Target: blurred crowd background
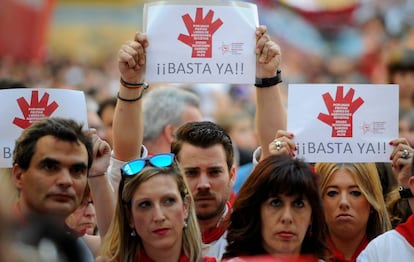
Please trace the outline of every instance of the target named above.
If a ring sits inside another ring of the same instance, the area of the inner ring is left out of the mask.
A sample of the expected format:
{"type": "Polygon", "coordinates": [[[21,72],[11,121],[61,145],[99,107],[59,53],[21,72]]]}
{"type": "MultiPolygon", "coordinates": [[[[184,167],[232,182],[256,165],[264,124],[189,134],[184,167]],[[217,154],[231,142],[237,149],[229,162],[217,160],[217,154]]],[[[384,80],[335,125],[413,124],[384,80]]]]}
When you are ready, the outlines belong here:
{"type": "MultiPolygon", "coordinates": [[[[135,32],[142,30],[142,12],[144,1],[132,0],[0,0],[0,79],[11,79],[29,87],[42,87],[65,88],[84,90],[88,96],[98,103],[115,96],[119,83],[116,56],[121,45],[127,40],[132,39],[135,32]]],[[[414,48],[414,1],[409,0],[258,0],[253,2],[258,5],[260,23],[267,26],[272,37],[281,46],[283,54],[282,68],[285,91],[290,83],[389,83],[387,66],[391,63],[406,63],[414,69],[414,57],[404,56],[402,50],[414,48]]],[[[202,109],[206,117],[215,120],[237,107],[253,116],[254,110],[254,88],[250,86],[200,85],[184,86],[209,99],[203,99],[202,109]]]]}

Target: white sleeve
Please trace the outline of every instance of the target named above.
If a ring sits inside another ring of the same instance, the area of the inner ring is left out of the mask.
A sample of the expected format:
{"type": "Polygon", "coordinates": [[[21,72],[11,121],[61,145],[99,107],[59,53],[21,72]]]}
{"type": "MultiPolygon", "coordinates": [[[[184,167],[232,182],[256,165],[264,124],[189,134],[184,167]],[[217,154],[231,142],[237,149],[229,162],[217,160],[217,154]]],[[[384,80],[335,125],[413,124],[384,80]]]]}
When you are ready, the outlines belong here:
{"type": "MultiPolygon", "coordinates": [[[[107,171],[113,190],[117,192],[119,185],[119,184],[121,177],[121,168],[126,162],[116,159],[114,157],[112,151],[111,155],[110,164],[107,171]]],[[[148,151],[144,145],[142,145],[141,150],[140,156],[137,157],[139,158],[144,158],[148,156],[148,151]]]]}
{"type": "Polygon", "coordinates": [[[260,146],[256,148],[253,153],[252,161],[254,168],[257,165],[260,160],[261,154],[262,152],[260,151],[262,151],[260,146]]]}

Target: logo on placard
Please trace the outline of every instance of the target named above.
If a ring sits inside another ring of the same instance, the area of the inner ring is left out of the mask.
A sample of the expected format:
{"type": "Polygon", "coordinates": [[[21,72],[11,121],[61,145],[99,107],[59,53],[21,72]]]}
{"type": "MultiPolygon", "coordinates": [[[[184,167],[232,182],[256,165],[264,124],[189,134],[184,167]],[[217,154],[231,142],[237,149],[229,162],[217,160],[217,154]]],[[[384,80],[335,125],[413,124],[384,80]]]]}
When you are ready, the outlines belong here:
{"type": "Polygon", "coordinates": [[[338,86],[336,92],[335,101],[329,93],[324,93],[322,97],[328,110],[328,114],[320,113],[317,118],[321,121],[332,127],[332,137],[352,137],[353,123],[353,115],[360,107],[365,101],[360,97],[354,100],[355,90],[351,87],[345,96],[344,95],[343,86],[338,86]]]}
{"type": "Polygon", "coordinates": [[[192,58],[212,58],[212,37],[215,32],[221,27],[223,23],[220,17],[213,22],[214,11],[209,10],[207,14],[204,18],[203,15],[203,8],[197,8],[195,17],[194,21],[188,13],[182,16],[182,19],[187,29],[188,35],[180,34],[177,39],[192,48],[192,58]]]}
{"type": "Polygon", "coordinates": [[[49,102],[50,95],[46,91],[39,100],[39,93],[37,90],[33,90],[31,95],[30,104],[26,100],[23,96],[17,99],[17,102],[21,111],[23,115],[23,118],[15,117],[13,121],[13,124],[23,129],[25,129],[35,122],[43,118],[48,117],[58,108],[58,104],[54,101],[50,103],[49,102]]]}

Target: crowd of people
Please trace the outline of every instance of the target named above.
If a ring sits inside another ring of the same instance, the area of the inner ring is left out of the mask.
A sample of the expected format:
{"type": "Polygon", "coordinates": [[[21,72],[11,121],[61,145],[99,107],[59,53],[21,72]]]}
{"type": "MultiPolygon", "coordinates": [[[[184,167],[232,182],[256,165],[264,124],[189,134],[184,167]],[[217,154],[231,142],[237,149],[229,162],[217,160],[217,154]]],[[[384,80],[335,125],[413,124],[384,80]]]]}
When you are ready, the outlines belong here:
{"type": "MultiPolygon", "coordinates": [[[[61,88],[83,89],[88,97],[88,131],[71,119],[52,117],[35,122],[18,137],[13,154],[13,168],[2,170],[2,197],[13,196],[13,204],[0,207],[0,261],[181,261],[269,261],[362,261],[410,261],[414,259],[414,216],[411,211],[414,206],[414,151],[412,134],[402,132],[403,122],[400,122],[400,137],[388,142],[393,148],[389,163],[307,163],[296,157],[295,135],[286,129],[286,84],[291,81],[292,71],[284,70],[294,63],[269,33],[266,25],[256,28],[256,87],[229,86],[214,90],[205,97],[192,86],[160,86],[145,82],[146,49],[150,43],[145,33],[138,32],[120,48],[117,54],[117,73],[100,74],[96,68],[90,70],[89,86],[79,82],[77,86],[68,86],[38,75],[2,83],[4,89],[23,86],[38,87],[45,84],[61,88]],[[203,111],[203,102],[214,98],[216,111],[203,111]],[[114,76],[118,82],[108,80],[114,76]]],[[[402,41],[397,47],[383,46],[392,49],[382,65],[389,73],[383,83],[397,83],[400,88],[400,120],[410,121],[409,116],[414,115],[413,99],[414,85],[414,49],[410,49],[407,41],[402,41]]],[[[59,80],[65,81],[83,69],[69,63],[62,66],[59,80]]],[[[3,60],[0,76],[8,79],[16,74],[4,68],[7,61],[3,60]]],[[[336,77],[342,81],[348,81],[349,77],[336,77]]]]}

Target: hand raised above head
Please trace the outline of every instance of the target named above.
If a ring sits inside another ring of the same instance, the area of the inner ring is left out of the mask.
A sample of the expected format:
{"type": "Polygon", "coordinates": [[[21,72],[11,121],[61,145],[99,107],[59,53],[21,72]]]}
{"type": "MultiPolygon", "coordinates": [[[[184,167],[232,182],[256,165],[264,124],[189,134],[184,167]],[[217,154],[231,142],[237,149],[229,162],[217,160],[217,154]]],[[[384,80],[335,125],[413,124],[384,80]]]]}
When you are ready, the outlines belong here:
{"type": "Polygon", "coordinates": [[[274,77],[280,64],[281,60],[281,50],[278,44],[271,40],[270,36],[267,33],[267,27],[262,25],[257,28],[256,33],[256,47],[255,51],[256,55],[256,77],[263,78],[267,78],[274,77]]]}
{"type": "Polygon", "coordinates": [[[146,57],[145,50],[148,46],[148,42],[147,35],[143,33],[137,32],[133,41],[128,41],[122,45],[118,53],[118,67],[121,74],[122,79],[127,82],[132,83],[137,83],[142,82],[144,75],[145,71],[146,57]]]}

